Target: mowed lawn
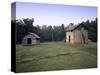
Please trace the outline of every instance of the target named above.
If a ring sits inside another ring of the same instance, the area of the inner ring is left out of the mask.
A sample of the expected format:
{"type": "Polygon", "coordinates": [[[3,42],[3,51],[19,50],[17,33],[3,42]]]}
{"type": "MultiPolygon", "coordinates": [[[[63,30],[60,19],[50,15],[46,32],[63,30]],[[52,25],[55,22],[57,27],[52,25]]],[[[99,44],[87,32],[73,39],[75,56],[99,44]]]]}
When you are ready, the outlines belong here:
{"type": "Polygon", "coordinates": [[[62,70],[77,69],[94,68],[98,67],[97,66],[97,47],[96,43],[80,44],[67,44],[63,42],[46,42],[44,43],[40,43],[40,45],[28,46],[16,45],[16,71],[19,72],[28,72],[32,71],[32,72],[36,71],[40,71],[57,70],[62,70]]]}

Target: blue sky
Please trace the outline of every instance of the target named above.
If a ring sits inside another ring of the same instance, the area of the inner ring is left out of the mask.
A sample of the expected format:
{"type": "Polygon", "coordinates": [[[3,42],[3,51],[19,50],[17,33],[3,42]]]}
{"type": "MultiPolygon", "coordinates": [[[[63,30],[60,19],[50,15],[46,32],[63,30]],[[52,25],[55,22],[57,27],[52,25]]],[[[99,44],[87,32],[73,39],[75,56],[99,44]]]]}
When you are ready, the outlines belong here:
{"type": "Polygon", "coordinates": [[[36,24],[41,25],[59,25],[63,24],[68,25],[70,23],[75,23],[75,24],[79,23],[83,21],[84,21],[88,20],[86,19],[93,20],[97,17],[97,7],[87,6],[81,6],[67,5],[55,4],[51,4],[35,3],[19,2],[17,2],[16,7],[16,17],[17,19],[28,18],[34,18],[34,25],[38,25],[36,24]]]}

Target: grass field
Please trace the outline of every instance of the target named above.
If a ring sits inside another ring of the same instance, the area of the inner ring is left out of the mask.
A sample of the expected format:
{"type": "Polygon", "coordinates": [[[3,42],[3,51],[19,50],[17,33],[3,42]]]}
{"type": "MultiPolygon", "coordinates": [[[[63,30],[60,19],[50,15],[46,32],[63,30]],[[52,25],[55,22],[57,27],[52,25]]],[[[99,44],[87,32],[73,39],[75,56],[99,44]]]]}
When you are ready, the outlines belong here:
{"type": "Polygon", "coordinates": [[[45,42],[47,43],[42,43],[39,45],[32,46],[28,46],[16,45],[16,70],[17,72],[21,72],[40,71],[57,70],[61,70],[76,69],[94,68],[98,67],[97,66],[97,47],[96,43],[82,44],[67,44],[63,42],[45,42]]]}

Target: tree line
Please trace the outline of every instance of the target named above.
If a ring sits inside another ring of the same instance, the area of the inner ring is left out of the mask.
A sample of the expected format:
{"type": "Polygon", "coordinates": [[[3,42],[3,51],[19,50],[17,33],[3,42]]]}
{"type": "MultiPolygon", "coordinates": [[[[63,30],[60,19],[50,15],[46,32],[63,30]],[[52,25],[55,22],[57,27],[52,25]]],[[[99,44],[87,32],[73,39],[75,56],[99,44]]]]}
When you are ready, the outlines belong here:
{"type": "MultiPolygon", "coordinates": [[[[12,20],[11,23],[13,25],[15,25],[16,31],[15,29],[16,33],[16,43],[21,43],[24,36],[28,34],[30,32],[37,34],[39,37],[40,35],[40,40],[41,42],[50,41],[62,41],[63,40],[64,41],[65,40],[66,32],[66,28],[64,24],[59,25],[61,26],[57,26],[47,25],[49,26],[45,25],[40,26],[38,25],[34,26],[34,19],[32,18],[33,19],[25,18],[27,19],[19,20],[12,20]]],[[[88,21],[84,22],[82,22],[86,27],[87,25],[88,31],[89,39],[94,42],[98,41],[97,40],[97,18],[93,21],[86,20],[88,21]]]]}
{"type": "Polygon", "coordinates": [[[82,22],[88,29],[88,39],[92,41],[93,42],[97,42],[97,18],[94,18],[96,19],[91,21],[87,20],[86,22],[82,22]]]}

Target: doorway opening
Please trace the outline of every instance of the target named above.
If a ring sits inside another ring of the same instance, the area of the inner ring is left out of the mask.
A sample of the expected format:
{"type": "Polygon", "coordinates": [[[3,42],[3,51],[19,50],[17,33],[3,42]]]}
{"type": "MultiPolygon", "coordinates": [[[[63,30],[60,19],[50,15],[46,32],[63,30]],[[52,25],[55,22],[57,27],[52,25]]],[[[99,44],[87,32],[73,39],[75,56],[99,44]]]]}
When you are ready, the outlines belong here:
{"type": "Polygon", "coordinates": [[[30,44],[31,44],[31,38],[27,38],[27,43],[30,44]]]}
{"type": "Polygon", "coordinates": [[[69,38],[69,44],[71,40],[70,39],[70,35],[69,38]]]}

